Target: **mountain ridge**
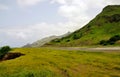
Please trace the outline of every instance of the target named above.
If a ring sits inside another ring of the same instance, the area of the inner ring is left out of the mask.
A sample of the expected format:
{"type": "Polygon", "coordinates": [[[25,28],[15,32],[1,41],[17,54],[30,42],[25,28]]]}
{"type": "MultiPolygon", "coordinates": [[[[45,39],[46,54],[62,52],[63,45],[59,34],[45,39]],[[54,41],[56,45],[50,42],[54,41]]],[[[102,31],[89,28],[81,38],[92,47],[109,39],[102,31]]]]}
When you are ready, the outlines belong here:
{"type": "Polygon", "coordinates": [[[53,35],[48,37],[43,38],[34,42],[33,43],[24,45],[23,47],[40,47],[49,42],[55,39],[59,39],[66,36],[70,34],[72,32],[68,32],[62,35],[58,36],[53,35]]]}

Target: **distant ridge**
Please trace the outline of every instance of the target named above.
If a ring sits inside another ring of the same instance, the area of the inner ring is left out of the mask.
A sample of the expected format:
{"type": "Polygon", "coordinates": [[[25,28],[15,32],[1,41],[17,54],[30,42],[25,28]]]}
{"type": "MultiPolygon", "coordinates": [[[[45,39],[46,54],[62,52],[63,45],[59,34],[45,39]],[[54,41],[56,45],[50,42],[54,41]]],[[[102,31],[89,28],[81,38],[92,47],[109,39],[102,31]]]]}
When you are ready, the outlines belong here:
{"type": "Polygon", "coordinates": [[[33,44],[27,44],[22,47],[40,47],[49,42],[55,39],[59,39],[66,36],[70,34],[72,32],[69,32],[65,34],[60,36],[52,36],[46,37],[37,41],[32,43],[33,44]]]}

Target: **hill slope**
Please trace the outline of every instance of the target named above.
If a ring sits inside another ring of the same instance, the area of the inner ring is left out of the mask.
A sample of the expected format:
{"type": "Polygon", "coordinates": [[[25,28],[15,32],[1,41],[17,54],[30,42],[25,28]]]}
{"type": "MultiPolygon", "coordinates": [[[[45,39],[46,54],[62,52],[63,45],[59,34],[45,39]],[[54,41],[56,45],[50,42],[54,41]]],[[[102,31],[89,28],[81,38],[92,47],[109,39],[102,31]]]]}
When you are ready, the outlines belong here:
{"type": "MultiPolygon", "coordinates": [[[[116,35],[120,35],[120,5],[110,5],[106,7],[105,7],[101,13],[95,17],[95,18],[82,28],[72,33],[66,37],[64,37],[60,39],[53,40],[45,45],[46,46],[77,46],[92,45],[98,45],[101,40],[108,40],[112,37],[116,35]]],[[[120,45],[119,41],[117,44],[120,45]]]]}

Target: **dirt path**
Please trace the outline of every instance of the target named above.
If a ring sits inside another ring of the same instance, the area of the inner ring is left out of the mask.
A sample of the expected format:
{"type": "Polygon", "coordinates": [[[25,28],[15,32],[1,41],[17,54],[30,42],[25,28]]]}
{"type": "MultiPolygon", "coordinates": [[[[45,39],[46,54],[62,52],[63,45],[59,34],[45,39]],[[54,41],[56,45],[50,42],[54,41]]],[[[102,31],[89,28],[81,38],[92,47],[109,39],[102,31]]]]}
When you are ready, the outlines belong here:
{"type": "Polygon", "coordinates": [[[115,51],[120,52],[120,47],[99,47],[93,48],[81,47],[59,47],[54,49],[68,50],[75,50],[88,51],[93,51],[97,52],[98,51],[107,51],[105,52],[109,51],[108,52],[112,51],[110,52],[115,51]]]}

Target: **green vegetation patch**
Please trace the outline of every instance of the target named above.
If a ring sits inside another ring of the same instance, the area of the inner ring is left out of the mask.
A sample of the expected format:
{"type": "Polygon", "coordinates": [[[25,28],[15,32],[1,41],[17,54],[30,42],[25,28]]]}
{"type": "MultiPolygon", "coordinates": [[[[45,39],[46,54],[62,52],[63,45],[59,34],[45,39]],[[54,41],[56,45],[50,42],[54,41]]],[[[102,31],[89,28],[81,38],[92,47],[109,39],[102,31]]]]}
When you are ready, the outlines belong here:
{"type": "Polygon", "coordinates": [[[0,48],[0,58],[1,60],[4,56],[4,55],[8,53],[11,49],[9,46],[4,46],[0,48]]]}
{"type": "Polygon", "coordinates": [[[112,45],[116,43],[116,42],[120,40],[120,35],[114,35],[116,36],[112,36],[109,40],[102,40],[100,41],[100,45],[112,45]]]}

